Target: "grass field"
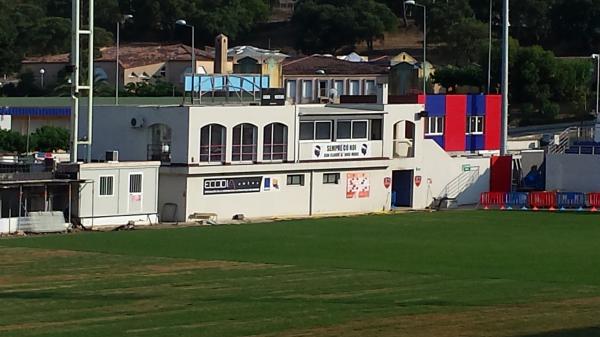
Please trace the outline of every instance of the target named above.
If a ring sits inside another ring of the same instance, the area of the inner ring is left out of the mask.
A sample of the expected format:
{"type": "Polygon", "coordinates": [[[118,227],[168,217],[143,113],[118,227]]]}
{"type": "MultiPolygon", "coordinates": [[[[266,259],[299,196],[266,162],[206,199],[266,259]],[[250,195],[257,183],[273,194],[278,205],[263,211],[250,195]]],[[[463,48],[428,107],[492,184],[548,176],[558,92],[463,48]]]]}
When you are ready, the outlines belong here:
{"type": "Polygon", "coordinates": [[[567,337],[600,336],[600,216],[580,213],[563,214],[471,211],[291,221],[261,224],[46,236],[0,240],[0,336],[290,336],[500,336],[567,337]]]}

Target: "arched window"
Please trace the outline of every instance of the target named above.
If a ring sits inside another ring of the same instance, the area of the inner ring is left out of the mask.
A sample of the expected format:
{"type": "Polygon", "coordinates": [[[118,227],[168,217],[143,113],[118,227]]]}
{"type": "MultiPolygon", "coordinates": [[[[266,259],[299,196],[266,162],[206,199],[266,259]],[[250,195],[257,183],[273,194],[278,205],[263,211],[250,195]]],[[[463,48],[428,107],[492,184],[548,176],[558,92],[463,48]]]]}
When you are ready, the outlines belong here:
{"type": "Polygon", "coordinates": [[[232,161],[257,161],[257,128],[255,125],[244,123],[245,124],[240,124],[234,127],[233,133],[232,161]]]}
{"type": "Polygon", "coordinates": [[[287,160],[288,138],[288,129],[286,125],[279,123],[273,123],[268,125],[264,128],[263,151],[263,160],[268,161],[287,160]]]}
{"type": "Polygon", "coordinates": [[[226,129],[224,126],[217,124],[211,124],[205,126],[201,129],[200,162],[217,162],[224,163],[226,160],[226,129]]]}

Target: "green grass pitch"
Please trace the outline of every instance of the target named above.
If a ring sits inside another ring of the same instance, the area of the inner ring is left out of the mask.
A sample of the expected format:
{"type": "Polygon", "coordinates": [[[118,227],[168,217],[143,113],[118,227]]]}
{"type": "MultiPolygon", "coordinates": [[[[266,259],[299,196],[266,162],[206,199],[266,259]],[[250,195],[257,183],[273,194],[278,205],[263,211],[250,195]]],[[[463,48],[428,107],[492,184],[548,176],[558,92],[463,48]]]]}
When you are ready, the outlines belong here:
{"type": "Polygon", "coordinates": [[[0,337],[22,336],[178,336],[452,336],[561,337],[600,336],[600,215],[588,213],[539,213],[466,211],[317,219],[255,224],[25,237],[0,239],[0,337]]]}

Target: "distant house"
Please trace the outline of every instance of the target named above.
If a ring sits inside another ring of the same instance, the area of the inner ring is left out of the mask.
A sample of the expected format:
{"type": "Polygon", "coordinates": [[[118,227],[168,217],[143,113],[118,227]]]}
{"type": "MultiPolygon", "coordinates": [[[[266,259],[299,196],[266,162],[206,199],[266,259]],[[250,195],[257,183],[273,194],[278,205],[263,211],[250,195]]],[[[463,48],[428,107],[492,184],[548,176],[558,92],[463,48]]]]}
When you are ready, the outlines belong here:
{"type": "Polygon", "coordinates": [[[286,59],[283,64],[283,74],[288,101],[295,103],[313,103],[327,101],[333,96],[354,95],[377,95],[377,84],[387,83],[388,66],[374,64],[367,62],[353,62],[339,59],[334,56],[312,55],[286,59]]]}
{"type": "Polygon", "coordinates": [[[282,66],[283,62],[289,56],[276,50],[268,50],[250,46],[239,46],[229,49],[228,56],[233,60],[233,73],[238,74],[253,74],[268,75],[270,79],[270,88],[283,88],[282,66]]]}
{"type": "Polygon", "coordinates": [[[423,77],[429,80],[435,71],[435,69],[431,63],[425,61],[425,65],[423,68],[423,62],[416,59],[416,58],[405,52],[402,52],[397,55],[392,57],[383,57],[372,61],[375,62],[388,62],[390,67],[389,82],[389,91],[391,95],[405,95],[418,93],[422,92],[423,77]]]}
{"type": "MultiPolygon", "coordinates": [[[[123,45],[119,48],[119,80],[121,88],[130,83],[142,82],[155,78],[159,78],[171,83],[180,88],[183,88],[184,74],[192,72],[191,62],[192,58],[191,47],[181,44],[162,45],[149,43],[135,43],[123,45]]],[[[22,63],[22,71],[32,71],[41,83],[43,76],[45,85],[53,85],[59,81],[59,75],[69,63],[69,54],[53,55],[27,58],[22,63]],[[39,73],[41,69],[45,69],[43,75],[39,73]]],[[[100,49],[101,56],[95,60],[95,77],[97,81],[105,81],[114,86],[116,75],[116,47],[112,46],[100,49]]],[[[214,52],[196,49],[196,73],[212,74],[214,70],[214,52]]]]}

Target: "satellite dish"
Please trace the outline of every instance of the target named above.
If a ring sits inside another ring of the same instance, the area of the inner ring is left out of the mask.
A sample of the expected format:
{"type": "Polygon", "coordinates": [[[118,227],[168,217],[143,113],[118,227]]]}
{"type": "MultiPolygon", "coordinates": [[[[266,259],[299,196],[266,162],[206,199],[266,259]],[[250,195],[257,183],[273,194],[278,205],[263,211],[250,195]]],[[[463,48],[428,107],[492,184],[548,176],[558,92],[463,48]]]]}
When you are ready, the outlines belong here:
{"type": "Polygon", "coordinates": [[[315,72],[315,73],[320,75],[324,75],[326,74],[325,70],[321,69],[320,69],[315,72]]]}

